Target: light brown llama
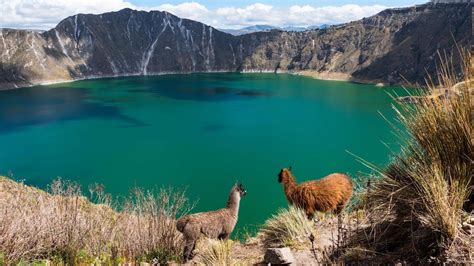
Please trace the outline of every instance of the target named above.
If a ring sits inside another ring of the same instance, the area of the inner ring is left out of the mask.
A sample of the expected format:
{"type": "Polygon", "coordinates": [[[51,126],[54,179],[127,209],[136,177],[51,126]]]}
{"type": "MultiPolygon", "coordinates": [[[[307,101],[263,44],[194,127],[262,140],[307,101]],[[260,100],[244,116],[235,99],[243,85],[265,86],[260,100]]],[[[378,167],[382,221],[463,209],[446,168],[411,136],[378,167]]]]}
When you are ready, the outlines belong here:
{"type": "Polygon", "coordinates": [[[218,210],[206,212],[191,214],[183,217],[178,220],[176,225],[178,230],[183,233],[185,240],[185,246],[183,254],[183,258],[185,262],[192,258],[196,242],[201,235],[202,234],[209,238],[216,239],[227,239],[232,232],[237,222],[240,200],[242,196],[246,195],[246,191],[241,183],[239,186],[237,183],[232,187],[229,197],[228,202],[226,207],[218,210]]]}
{"type": "Polygon", "coordinates": [[[352,195],[353,185],[350,177],[344,174],[338,173],[331,174],[321,179],[308,181],[298,184],[291,172],[291,167],[281,169],[278,181],[283,184],[286,197],[290,204],[305,210],[306,214],[309,219],[313,219],[315,211],[328,212],[332,211],[337,214],[341,213],[341,212],[347,204],[352,195]]]}

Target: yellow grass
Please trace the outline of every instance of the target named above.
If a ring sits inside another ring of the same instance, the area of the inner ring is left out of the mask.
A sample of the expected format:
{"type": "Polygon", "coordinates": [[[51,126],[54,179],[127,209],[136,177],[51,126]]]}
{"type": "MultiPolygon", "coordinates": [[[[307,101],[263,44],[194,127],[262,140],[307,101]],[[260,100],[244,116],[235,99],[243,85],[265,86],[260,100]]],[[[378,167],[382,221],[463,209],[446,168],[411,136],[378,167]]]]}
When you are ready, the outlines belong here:
{"type": "Polygon", "coordinates": [[[286,209],[281,209],[264,223],[259,233],[262,238],[264,244],[269,247],[290,247],[297,248],[306,247],[310,245],[309,237],[312,233],[315,237],[316,235],[314,221],[308,220],[304,210],[291,206],[286,209]]]}
{"type": "Polygon", "coordinates": [[[169,190],[160,190],[154,193],[135,190],[119,210],[115,209],[111,197],[103,192],[103,187],[97,185],[90,188],[91,196],[99,204],[94,204],[84,197],[78,184],[56,180],[49,188],[49,193],[3,178],[0,181],[0,253],[6,263],[12,264],[21,261],[29,261],[45,258],[68,264],[88,264],[95,262],[110,264],[121,262],[157,261],[162,263],[171,260],[180,261],[183,245],[182,235],[175,228],[175,216],[186,211],[186,199],[183,193],[169,190]]]}
{"type": "MultiPolygon", "coordinates": [[[[437,262],[444,261],[443,256],[449,253],[466,254],[470,244],[465,233],[459,226],[464,212],[472,199],[471,191],[474,174],[473,109],[471,94],[474,84],[468,80],[472,74],[467,63],[463,63],[465,85],[460,87],[458,76],[448,58],[443,58],[439,71],[438,79],[441,84],[435,87],[432,83],[427,83],[431,92],[440,87],[455,91],[444,96],[420,98],[416,105],[400,105],[395,108],[398,114],[398,120],[406,130],[395,128],[405,141],[401,153],[397,154],[386,169],[378,170],[382,176],[366,196],[367,206],[371,216],[370,242],[375,249],[386,252],[392,252],[409,259],[433,259],[437,262]]],[[[466,51],[465,60],[470,60],[470,54],[466,51]]]]}
{"type": "Polygon", "coordinates": [[[198,242],[196,253],[198,254],[195,260],[196,263],[204,265],[224,265],[222,266],[230,265],[234,265],[235,263],[231,256],[232,247],[235,243],[231,240],[215,240],[206,238],[198,242]]]}

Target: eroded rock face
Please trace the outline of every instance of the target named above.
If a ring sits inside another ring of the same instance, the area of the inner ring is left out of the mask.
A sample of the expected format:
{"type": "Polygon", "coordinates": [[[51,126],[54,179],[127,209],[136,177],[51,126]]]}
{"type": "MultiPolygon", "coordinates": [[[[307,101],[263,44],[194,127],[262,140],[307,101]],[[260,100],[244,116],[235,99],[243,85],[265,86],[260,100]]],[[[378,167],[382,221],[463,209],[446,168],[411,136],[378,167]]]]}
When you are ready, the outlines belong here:
{"type": "Polygon", "coordinates": [[[271,70],[278,69],[288,71],[313,70],[317,72],[342,73],[350,74],[354,79],[376,82],[401,83],[406,79],[411,82],[423,82],[427,72],[434,75],[438,50],[452,52],[456,42],[461,46],[469,46],[471,31],[471,24],[470,5],[466,4],[458,5],[425,5],[407,8],[385,10],[374,16],[357,21],[321,30],[298,32],[262,32],[242,36],[241,41],[244,47],[248,47],[249,55],[244,58],[244,69],[271,70]]]}
{"type": "Polygon", "coordinates": [[[319,73],[341,73],[358,80],[400,83],[404,78],[412,82],[422,82],[426,73],[434,73],[437,49],[452,51],[456,41],[461,46],[468,45],[471,35],[471,4],[452,5],[425,5],[409,8],[386,10],[372,17],[324,29],[299,32],[287,32],[281,31],[259,32],[238,36],[230,35],[198,22],[179,18],[167,12],[147,12],[128,9],[99,15],[78,14],[62,21],[53,29],[42,33],[24,30],[0,29],[0,90],[46,82],[105,76],[142,75],[172,72],[233,71],[296,71],[309,70],[319,73]]]}

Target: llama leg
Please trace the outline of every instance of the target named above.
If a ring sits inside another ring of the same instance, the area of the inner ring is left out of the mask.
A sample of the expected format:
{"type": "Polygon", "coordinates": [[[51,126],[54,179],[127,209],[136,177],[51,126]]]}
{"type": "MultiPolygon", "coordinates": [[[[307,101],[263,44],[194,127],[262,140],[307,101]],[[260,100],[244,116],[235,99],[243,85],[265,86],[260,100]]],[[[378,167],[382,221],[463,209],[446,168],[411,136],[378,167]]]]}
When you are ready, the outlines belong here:
{"type": "Polygon", "coordinates": [[[197,241],[200,235],[200,229],[199,225],[195,224],[192,224],[188,223],[184,229],[183,234],[185,238],[185,244],[184,248],[183,257],[184,262],[186,262],[191,259],[192,259],[193,256],[193,252],[197,241]]]}
{"type": "Polygon", "coordinates": [[[336,209],[334,211],[335,214],[337,215],[341,214],[344,209],[346,205],[345,203],[339,203],[336,207],[336,209]]]}
{"type": "Polygon", "coordinates": [[[338,225],[341,225],[342,223],[342,212],[344,208],[344,205],[342,204],[338,204],[335,210],[334,209],[334,214],[337,215],[338,223],[338,225]]]}
{"type": "Polygon", "coordinates": [[[196,240],[194,239],[187,239],[185,243],[184,251],[183,254],[183,258],[184,262],[187,262],[189,260],[193,258],[193,252],[196,244],[196,240]]]}
{"type": "Polygon", "coordinates": [[[305,208],[305,212],[307,216],[307,217],[309,220],[313,220],[315,211],[307,207],[305,208]]]}
{"type": "Polygon", "coordinates": [[[194,250],[195,250],[196,242],[198,241],[194,241],[193,245],[191,250],[190,259],[193,259],[195,255],[194,250]]]}

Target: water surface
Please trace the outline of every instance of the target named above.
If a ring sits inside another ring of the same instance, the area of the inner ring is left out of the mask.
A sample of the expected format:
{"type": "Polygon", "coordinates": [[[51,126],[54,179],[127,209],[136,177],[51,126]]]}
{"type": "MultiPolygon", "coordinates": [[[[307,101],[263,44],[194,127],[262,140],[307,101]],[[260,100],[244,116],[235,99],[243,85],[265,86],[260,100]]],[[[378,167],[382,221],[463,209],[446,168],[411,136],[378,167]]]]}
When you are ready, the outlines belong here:
{"type": "Polygon", "coordinates": [[[387,93],[397,89],[344,82],[315,80],[307,77],[282,74],[220,74],[171,75],[98,79],[0,92],[0,174],[12,173],[15,178],[43,188],[58,176],[79,182],[85,186],[97,182],[105,185],[106,191],[118,195],[126,195],[131,187],[137,186],[148,188],[167,186],[186,188],[191,201],[199,200],[194,212],[225,207],[229,190],[235,180],[243,181],[249,195],[242,201],[238,228],[260,224],[278,208],[287,205],[281,185],[277,181],[278,169],[291,165],[299,181],[318,178],[333,172],[346,172],[357,178],[359,171],[369,171],[346,151],[378,164],[387,163],[389,151],[383,143],[397,147],[395,138],[380,112],[390,119],[394,114],[390,107],[392,100],[387,93]]]}

